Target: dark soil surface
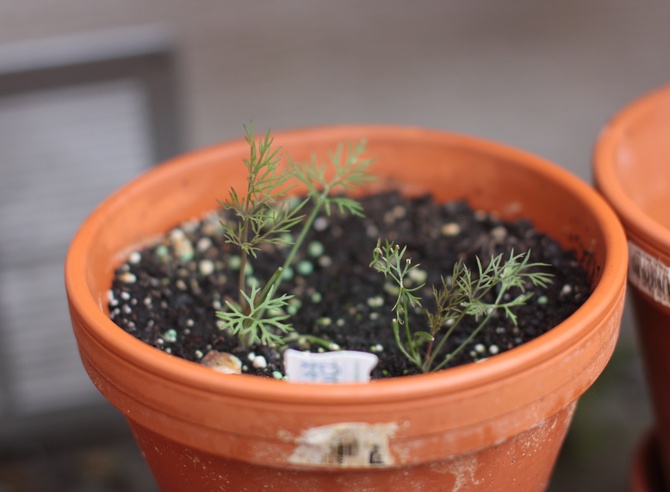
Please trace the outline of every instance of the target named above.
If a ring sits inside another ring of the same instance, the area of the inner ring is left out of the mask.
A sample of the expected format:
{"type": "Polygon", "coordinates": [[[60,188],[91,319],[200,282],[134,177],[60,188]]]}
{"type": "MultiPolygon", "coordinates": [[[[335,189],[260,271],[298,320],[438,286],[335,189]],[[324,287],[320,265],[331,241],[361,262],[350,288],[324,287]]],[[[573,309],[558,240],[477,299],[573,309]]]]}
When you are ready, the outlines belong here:
{"type": "MultiPolygon", "coordinates": [[[[556,241],[537,231],[529,221],[504,222],[489,213],[474,211],[464,202],[437,204],[428,196],[407,200],[392,192],[368,196],[362,200],[366,215],[364,219],[334,214],[317,219],[290,277],[282,283],[281,290],[295,295],[291,309],[291,323],[299,333],[318,336],[335,342],[341,349],[375,352],[381,360],[371,377],[376,378],[415,374],[419,370],[400,353],[394,340],[391,308],[396,300],[383,276],[369,267],[378,238],[386,238],[407,247],[407,254],[425,275],[426,286],[421,293],[425,306],[431,308],[432,285],[439,285],[443,276],[448,276],[459,257],[476,273],[475,255],[485,263],[495,254],[531,251],[531,261],[549,264],[544,270],[554,275],[552,284],[546,288],[527,287],[536,294],[526,305],[516,308],[518,326],[499,313],[448,366],[453,366],[480,360],[508,350],[535,338],[564,320],[585,302],[591,290],[587,274],[580,265],[574,251],[563,251],[556,241]]],[[[183,224],[169,232],[159,243],[134,253],[117,269],[110,295],[109,306],[112,320],[133,336],[165,352],[197,363],[211,350],[232,353],[244,363],[244,372],[281,378],[283,363],[280,351],[266,347],[239,348],[235,338],[218,328],[215,311],[221,309],[226,297],[237,299],[239,251],[224,242],[219,221],[222,215],[214,213],[204,219],[183,224]],[[262,354],[266,367],[255,368],[249,361],[262,354]]],[[[265,282],[283,261],[286,249],[269,247],[253,261],[253,276],[265,282]]],[[[463,341],[476,324],[474,318],[466,318],[452,334],[446,350],[451,351],[463,341]]],[[[411,327],[426,331],[427,323],[423,313],[413,313],[411,327]]],[[[317,351],[320,347],[296,340],[287,345],[295,349],[317,351]]]]}

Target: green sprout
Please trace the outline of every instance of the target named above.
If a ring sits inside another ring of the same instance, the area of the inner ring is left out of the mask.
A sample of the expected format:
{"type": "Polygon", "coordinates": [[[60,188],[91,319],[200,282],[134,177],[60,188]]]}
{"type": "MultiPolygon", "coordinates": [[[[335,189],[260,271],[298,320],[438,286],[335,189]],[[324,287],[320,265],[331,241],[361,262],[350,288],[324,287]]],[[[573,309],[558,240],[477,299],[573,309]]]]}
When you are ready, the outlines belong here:
{"type": "Polygon", "coordinates": [[[294,264],[296,256],[315,220],[323,210],[329,216],[335,207],[340,213],[349,213],[355,216],[362,216],[362,206],[358,201],[344,196],[332,196],[334,191],[348,191],[373,178],[367,173],[372,160],[363,158],[365,142],[347,146],[346,153],[341,144],[329,156],[329,165],[319,164],[315,158],[306,163],[296,163],[287,157],[287,166],[279,166],[282,159],[279,148],[275,148],[269,130],[261,140],[256,138],[252,123],[245,130],[251,156],[244,160],[248,173],[246,194],[242,196],[234,189],[230,190],[228,200],[220,203],[225,210],[233,211],[233,222],[221,221],[226,242],[238,247],[241,251],[238,283],[239,295],[237,300],[225,300],[226,310],[216,312],[220,328],[228,330],[237,337],[242,346],[250,346],[256,343],[278,346],[285,342],[281,335],[293,332],[293,328],[287,321],[285,310],[292,296],[286,294],[276,297],[283,277],[282,273],[294,264]],[[257,254],[263,245],[291,245],[285,261],[262,287],[254,284],[249,291],[245,289],[249,269],[247,265],[257,254]],[[291,189],[291,180],[301,182],[309,189],[306,197],[301,200],[287,200],[287,194],[291,189]],[[313,204],[311,212],[306,216],[300,213],[309,202],[313,204]],[[300,229],[296,237],[292,232],[298,225],[300,229]]]}
{"type": "Polygon", "coordinates": [[[392,325],[397,345],[403,354],[423,372],[437,371],[445,367],[481,330],[491,319],[495,312],[502,311],[516,326],[517,320],[512,308],[524,305],[532,296],[533,292],[526,292],[527,283],[544,288],[552,282],[552,274],[536,271],[547,264],[530,262],[530,251],[516,255],[512,251],[506,261],[502,254],[493,257],[486,267],[476,258],[478,274],[474,276],[461,260],[456,263],[449,279],[442,278],[441,288],[432,287],[437,309],[432,313],[423,307],[421,300],[416,294],[424,285],[408,288],[405,280],[418,265],[413,265],[410,258],[403,258],[407,250],[387,240],[383,245],[379,240],[373,252],[373,259],[370,265],[397,286],[397,297],[392,309],[395,315],[392,325]],[[463,342],[446,355],[442,355],[448,339],[462,320],[468,316],[476,318],[477,325],[463,342]],[[428,320],[428,331],[411,330],[409,318],[410,310],[422,310],[428,320]],[[511,289],[516,289],[518,295],[508,302],[504,300],[511,289]]]}

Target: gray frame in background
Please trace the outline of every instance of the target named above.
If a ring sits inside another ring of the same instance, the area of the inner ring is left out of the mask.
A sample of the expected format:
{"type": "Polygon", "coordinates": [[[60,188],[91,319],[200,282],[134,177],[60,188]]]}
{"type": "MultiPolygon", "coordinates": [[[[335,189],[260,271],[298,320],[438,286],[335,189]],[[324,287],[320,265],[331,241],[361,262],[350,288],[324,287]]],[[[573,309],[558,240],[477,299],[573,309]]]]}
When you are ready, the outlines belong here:
{"type": "Polygon", "coordinates": [[[151,25],[145,26],[22,43],[0,47],[0,97],[53,88],[130,78],[136,79],[146,88],[149,104],[147,111],[153,138],[154,162],[160,162],[182,151],[179,113],[176,57],[172,37],[164,27],[151,25]]]}
{"type": "MultiPolygon", "coordinates": [[[[103,82],[130,79],[139,82],[146,96],[148,125],[151,141],[152,162],[160,162],[183,151],[180,126],[177,67],[173,38],[167,29],[158,25],[149,25],[0,46],[0,98],[56,88],[82,86],[103,82]]],[[[18,415],[13,407],[7,367],[3,362],[2,352],[7,349],[3,319],[0,311],[0,451],[32,442],[59,442],[66,438],[68,442],[92,438],[96,433],[105,432],[112,433],[120,428],[123,418],[108,405],[82,408],[74,407],[62,412],[41,414],[37,416],[18,415]]]]}

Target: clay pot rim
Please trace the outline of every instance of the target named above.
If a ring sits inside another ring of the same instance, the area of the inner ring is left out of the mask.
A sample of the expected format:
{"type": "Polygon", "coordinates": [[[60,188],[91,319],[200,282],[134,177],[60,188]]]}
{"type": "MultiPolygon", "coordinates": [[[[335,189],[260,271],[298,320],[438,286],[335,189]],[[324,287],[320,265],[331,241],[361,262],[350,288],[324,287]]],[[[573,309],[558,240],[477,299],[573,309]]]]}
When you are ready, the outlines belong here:
{"type": "Polygon", "coordinates": [[[120,189],[98,206],[82,225],[72,242],[66,258],[65,277],[72,316],[82,317],[94,337],[104,349],[142,369],[195,389],[259,401],[312,402],[336,406],[423,399],[432,395],[460,391],[488,391],[497,381],[520,375],[529,366],[547,364],[554,358],[565,357],[571,346],[588,336],[617,306],[620,291],[609,287],[616,284],[624,290],[627,267],[627,253],[623,229],[616,216],[600,195],[574,175],[542,158],[499,143],[460,134],[414,127],[383,125],[340,125],[274,132],[275,138],[288,148],[289,142],[309,138],[331,138],[339,133],[345,138],[353,133],[387,139],[405,139],[420,135],[465,148],[476,149],[481,153],[503,157],[559,182],[561,186],[572,189],[574,195],[592,210],[602,230],[608,253],[598,284],[586,303],[567,320],[543,335],[521,346],[478,363],[465,365],[439,372],[374,381],[369,384],[344,384],[338,385],[290,383],[248,375],[223,375],[202,366],[162,352],[140,341],[114,324],[88,290],[85,265],[88,248],[97,230],[104,227],[105,214],[123,200],[123,194],[136,193],[157,173],[169,173],[186,161],[227,152],[229,146],[246,145],[242,138],[225,143],[226,147],[214,146],[178,157],[153,168],[120,189]]]}
{"type": "Polygon", "coordinates": [[[621,181],[617,175],[615,164],[620,142],[630,128],[635,126],[638,121],[652,113],[662,104],[670,105],[670,85],[646,94],[633,101],[614,115],[601,131],[594,152],[593,161],[594,177],[597,187],[612,205],[623,222],[632,239],[648,250],[658,258],[664,258],[666,264],[670,263],[670,253],[668,249],[670,242],[670,230],[649,216],[643,208],[627,194],[621,181]]]}

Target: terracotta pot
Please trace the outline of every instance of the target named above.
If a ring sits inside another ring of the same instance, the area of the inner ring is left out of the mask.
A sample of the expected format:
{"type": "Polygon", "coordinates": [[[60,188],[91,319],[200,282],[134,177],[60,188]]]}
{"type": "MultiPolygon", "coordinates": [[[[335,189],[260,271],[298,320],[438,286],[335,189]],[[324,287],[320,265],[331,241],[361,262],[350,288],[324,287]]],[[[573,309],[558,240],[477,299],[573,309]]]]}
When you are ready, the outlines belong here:
{"type": "Polygon", "coordinates": [[[632,463],[629,483],[631,492],[664,492],[667,490],[665,486],[663,477],[657,438],[655,432],[648,432],[638,446],[635,452],[632,463]]]}
{"type": "Polygon", "coordinates": [[[594,174],[596,185],[620,217],[628,237],[630,250],[630,265],[629,278],[638,334],[657,423],[658,434],[666,473],[670,472],[670,351],[670,86],[641,98],[619,112],[604,129],[597,143],[594,158],[594,174]]]}
{"type": "Polygon", "coordinates": [[[294,384],[250,376],[227,376],[153,349],[121,330],[108,319],[106,301],[113,271],[131,246],[144,243],[178,223],[217,207],[214,200],[245,181],[242,160],[249,153],[242,139],[181,157],[154,169],[117,192],[92,213],[74,238],[66,260],[66,284],[73,326],[84,366],[101,393],[126,416],[162,490],[370,490],[542,490],[547,484],[578,399],[602,371],[610,357],[617,338],[624,297],[627,257],[624,233],[612,211],[593,190],[567,172],[535,156],[486,141],[434,131],[408,128],[364,126],[327,128],[274,134],[276,142],[296,160],[322,156],[339,143],[367,138],[369,154],[377,157],[373,170],[385,184],[396,185],[406,192],[432,191],[438,200],[467,198],[474,207],[497,212],[507,218],[530,217],[540,229],[550,233],[566,247],[576,248],[592,276],[594,291],[583,307],[562,324],[527,344],[482,362],[431,374],[346,385],[294,384]],[[339,465],[327,462],[334,448],[345,444],[375,454],[377,463],[339,465]]]}

